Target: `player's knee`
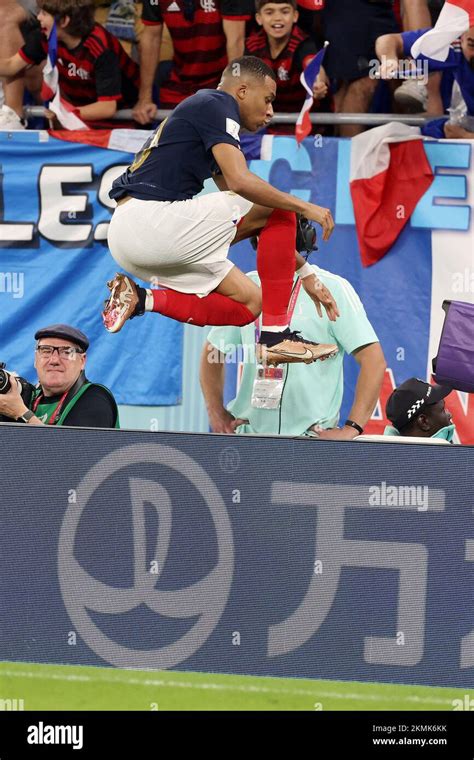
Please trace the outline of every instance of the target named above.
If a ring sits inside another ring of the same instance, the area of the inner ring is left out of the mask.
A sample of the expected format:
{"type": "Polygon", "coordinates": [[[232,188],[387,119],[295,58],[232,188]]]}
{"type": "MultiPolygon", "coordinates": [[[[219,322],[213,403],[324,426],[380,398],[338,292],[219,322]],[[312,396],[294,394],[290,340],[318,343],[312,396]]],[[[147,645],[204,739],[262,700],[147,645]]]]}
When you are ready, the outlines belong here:
{"type": "Polygon", "coordinates": [[[281,225],[283,224],[292,227],[296,230],[296,212],[280,209],[274,209],[268,219],[267,225],[277,224],[281,225]]]}

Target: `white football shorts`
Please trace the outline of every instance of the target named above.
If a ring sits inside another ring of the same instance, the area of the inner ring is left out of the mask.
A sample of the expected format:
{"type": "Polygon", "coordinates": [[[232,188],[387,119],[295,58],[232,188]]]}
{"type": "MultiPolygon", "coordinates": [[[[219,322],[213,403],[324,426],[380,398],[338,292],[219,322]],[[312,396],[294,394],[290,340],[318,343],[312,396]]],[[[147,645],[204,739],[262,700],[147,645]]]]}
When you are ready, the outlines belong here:
{"type": "Polygon", "coordinates": [[[155,287],[166,287],[185,293],[193,293],[202,297],[215,290],[234,265],[227,258],[230,245],[236,234],[238,221],[249,212],[253,203],[230,191],[211,193],[181,201],[154,201],[131,198],[114,210],[108,233],[108,243],[112,256],[122,269],[155,287]]]}

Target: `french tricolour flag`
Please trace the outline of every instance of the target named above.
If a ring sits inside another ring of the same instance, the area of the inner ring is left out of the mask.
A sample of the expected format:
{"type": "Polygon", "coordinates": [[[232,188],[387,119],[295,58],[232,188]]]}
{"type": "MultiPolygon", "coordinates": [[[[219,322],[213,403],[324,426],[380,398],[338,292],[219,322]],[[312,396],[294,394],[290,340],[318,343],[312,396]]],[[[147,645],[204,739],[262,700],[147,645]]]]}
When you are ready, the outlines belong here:
{"type": "Polygon", "coordinates": [[[393,122],[370,130],[352,138],[351,145],[350,188],[353,203],[356,228],[362,262],[364,266],[369,266],[380,260],[390,249],[407,223],[417,204],[433,181],[434,175],[426,155],[419,128],[393,122]]]}
{"type": "Polygon", "coordinates": [[[474,0],[446,0],[435,26],[416,41],[411,48],[411,54],[414,59],[422,55],[440,61],[446,61],[449,51],[449,47],[452,42],[474,25],[474,0]]]}
{"type": "Polygon", "coordinates": [[[57,67],[57,39],[56,22],[54,22],[48,41],[48,53],[46,62],[43,72],[43,81],[41,93],[42,99],[47,102],[49,101],[49,109],[55,113],[59,121],[64,128],[68,130],[88,129],[87,125],[74,113],[74,106],[63,99],[60,94],[59,81],[59,75],[57,67]]]}
{"type": "Polygon", "coordinates": [[[312,127],[309,113],[314,101],[313,96],[313,87],[319,73],[326,50],[326,48],[329,43],[325,42],[324,46],[314,57],[302,72],[300,78],[301,83],[306,91],[306,98],[296,123],[295,134],[298,144],[310,134],[312,127]]]}

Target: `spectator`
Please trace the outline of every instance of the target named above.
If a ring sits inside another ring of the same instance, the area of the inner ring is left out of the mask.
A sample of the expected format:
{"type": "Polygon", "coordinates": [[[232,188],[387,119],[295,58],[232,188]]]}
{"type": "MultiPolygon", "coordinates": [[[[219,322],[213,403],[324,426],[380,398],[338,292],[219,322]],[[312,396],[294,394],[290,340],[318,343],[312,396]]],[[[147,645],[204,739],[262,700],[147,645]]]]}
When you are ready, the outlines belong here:
{"type": "Polygon", "coordinates": [[[57,32],[59,85],[62,97],[76,107],[78,117],[97,126],[111,126],[110,120],[118,108],[131,107],[136,99],[139,82],[139,68],[125,52],[117,39],[94,21],[94,7],[90,0],[39,0],[38,19],[42,28],[29,33],[23,46],[13,57],[0,59],[0,75],[14,76],[31,64],[38,64],[46,59],[48,48],[48,39],[55,21],[57,32]]]}
{"type": "Polygon", "coordinates": [[[417,378],[410,378],[404,382],[393,391],[386,404],[386,415],[393,425],[385,428],[384,435],[432,438],[437,438],[452,442],[455,430],[451,415],[445,406],[444,398],[451,392],[451,388],[438,385],[431,385],[417,378]]]}
{"type": "Polygon", "coordinates": [[[143,0],[142,22],[145,26],[140,39],[140,70],[141,80],[139,98],[133,112],[134,117],[140,124],[148,124],[156,116],[157,106],[153,99],[153,87],[160,57],[163,23],[168,27],[173,42],[174,52],[171,73],[159,87],[158,105],[164,109],[171,109],[201,88],[215,88],[227,63],[243,54],[245,37],[245,23],[253,15],[253,0],[143,0]]]}
{"type": "MultiPolygon", "coordinates": [[[[460,42],[454,42],[450,47],[448,56],[445,61],[439,61],[427,58],[429,71],[438,71],[450,74],[457,83],[465,105],[466,117],[474,117],[474,26],[461,35],[460,42]]],[[[391,78],[398,67],[399,58],[410,57],[412,44],[428,30],[424,29],[413,32],[385,35],[377,40],[377,55],[382,62],[381,75],[385,78],[391,78]]],[[[474,126],[470,126],[467,119],[468,129],[462,124],[450,124],[447,117],[428,124],[422,131],[432,137],[463,138],[473,139],[474,135],[474,126]]]]}
{"type": "MultiPolygon", "coordinates": [[[[304,102],[306,93],[300,82],[300,76],[302,71],[317,52],[316,43],[297,26],[299,14],[295,0],[256,0],[256,22],[263,28],[247,37],[245,54],[258,56],[274,71],[277,78],[277,95],[273,104],[274,112],[299,112],[304,102]]],[[[324,70],[322,70],[313,92],[316,99],[321,99],[327,95],[328,90],[324,70]]],[[[288,130],[279,126],[270,131],[284,132],[288,130]]],[[[290,125],[289,130],[294,134],[294,125],[290,125]]]]}
{"type": "Polygon", "coordinates": [[[89,346],[89,340],[79,329],[63,324],[57,324],[38,330],[34,337],[37,341],[35,361],[39,382],[28,408],[21,396],[17,382],[11,382],[11,388],[6,394],[0,395],[0,414],[5,415],[13,421],[24,422],[31,425],[66,425],[70,426],[112,428],[119,426],[117,405],[111,392],[103,386],[90,382],[85,375],[86,352],[89,346]]]}
{"type": "MultiPolygon", "coordinates": [[[[367,113],[370,109],[372,99],[378,83],[376,78],[369,76],[371,69],[371,62],[375,57],[375,40],[382,34],[395,33],[398,28],[390,0],[326,0],[325,8],[322,12],[326,38],[330,43],[325,59],[325,67],[335,93],[334,97],[336,111],[340,113],[367,113]]],[[[363,131],[364,127],[360,125],[342,125],[339,129],[339,135],[346,137],[351,137],[363,131]]]]}
{"type": "MultiPolygon", "coordinates": [[[[2,56],[13,55],[24,43],[26,35],[34,28],[39,28],[39,24],[33,14],[24,9],[16,0],[0,0],[0,48],[2,56]]],[[[0,112],[0,129],[23,129],[27,123],[23,120],[23,98],[25,86],[25,75],[9,77],[3,80],[4,100],[5,107],[0,112]]],[[[38,96],[40,92],[42,77],[40,69],[34,66],[27,73],[27,88],[38,96]]]]}
{"type": "MultiPolygon", "coordinates": [[[[426,84],[422,81],[415,79],[408,79],[402,83],[400,87],[395,90],[394,95],[395,102],[402,107],[405,112],[416,112],[425,111],[428,106],[428,92],[426,84]]],[[[428,0],[402,0],[401,5],[402,20],[404,32],[416,30],[431,26],[431,17],[430,10],[428,6],[428,0]]],[[[437,78],[436,83],[439,90],[439,81],[437,78]]]]}
{"type": "MultiPolygon", "coordinates": [[[[272,401],[264,409],[253,388],[257,369],[254,352],[255,338],[259,329],[254,323],[243,327],[216,327],[211,330],[201,358],[201,385],[208,411],[211,428],[214,432],[295,435],[315,435],[321,438],[348,440],[357,436],[371,416],[378,399],[386,365],[380,345],[359,298],[347,280],[317,267],[312,267],[323,284],[330,288],[338,303],[340,317],[334,322],[330,322],[326,314],[318,316],[313,302],[296,281],[290,306],[291,329],[302,330],[313,341],[338,344],[339,354],[333,358],[307,366],[295,364],[287,367],[268,368],[268,372],[278,384],[278,371],[282,374],[280,384],[281,398],[279,404],[272,401]],[[351,422],[340,429],[334,427],[338,422],[343,393],[343,359],[346,352],[352,354],[361,366],[354,399],[349,416],[351,422]],[[234,354],[243,346],[244,356],[243,374],[237,396],[226,409],[223,402],[226,354],[234,354]]],[[[255,282],[260,283],[255,272],[248,276],[255,282]]]]}

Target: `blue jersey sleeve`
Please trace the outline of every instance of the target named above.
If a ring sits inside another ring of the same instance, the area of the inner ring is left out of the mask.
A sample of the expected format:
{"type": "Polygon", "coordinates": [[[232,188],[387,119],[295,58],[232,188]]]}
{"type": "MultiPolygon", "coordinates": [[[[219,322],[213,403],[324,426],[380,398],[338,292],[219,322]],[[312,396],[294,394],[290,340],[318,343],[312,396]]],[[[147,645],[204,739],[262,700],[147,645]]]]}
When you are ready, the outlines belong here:
{"type": "Polygon", "coordinates": [[[209,98],[202,106],[193,113],[193,126],[198,132],[207,151],[215,145],[221,143],[227,143],[240,149],[240,138],[239,136],[240,124],[236,119],[236,113],[228,108],[225,103],[213,98],[209,98]]]}
{"type": "MultiPolygon", "coordinates": [[[[439,71],[457,66],[458,62],[456,54],[451,46],[446,61],[440,61],[429,58],[423,55],[418,56],[416,60],[427,60],[429,71],[439,71]]],[[[404,57],[411,57],[411,48],[415,41],[429,31],[429,27],[425,29],[405,32],[401,34],[403,45],[403,53],[404,57]]]]}

